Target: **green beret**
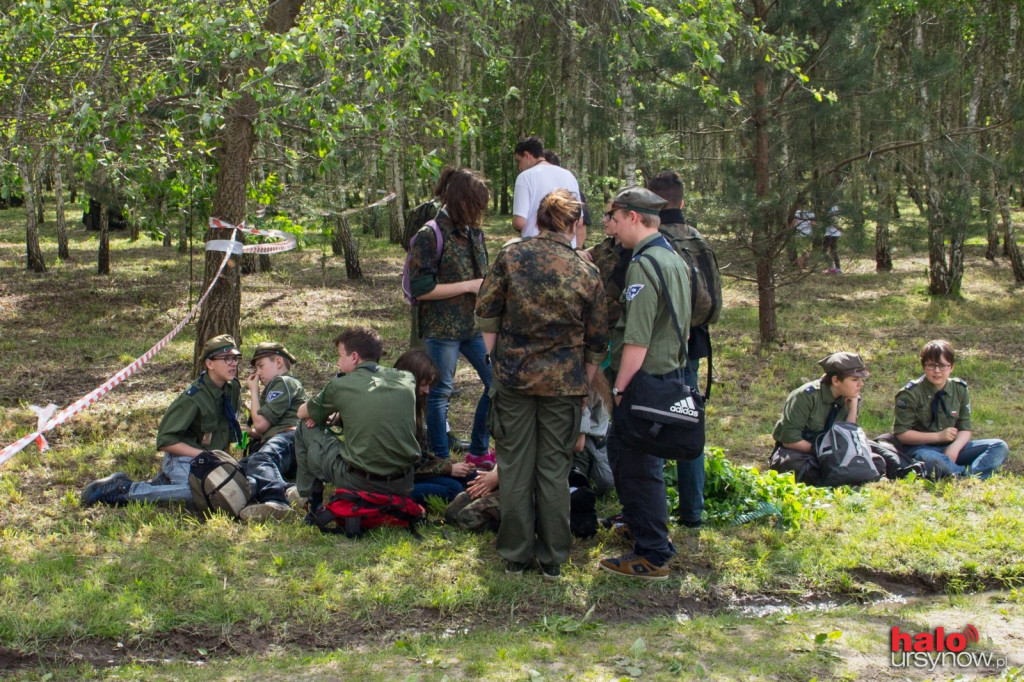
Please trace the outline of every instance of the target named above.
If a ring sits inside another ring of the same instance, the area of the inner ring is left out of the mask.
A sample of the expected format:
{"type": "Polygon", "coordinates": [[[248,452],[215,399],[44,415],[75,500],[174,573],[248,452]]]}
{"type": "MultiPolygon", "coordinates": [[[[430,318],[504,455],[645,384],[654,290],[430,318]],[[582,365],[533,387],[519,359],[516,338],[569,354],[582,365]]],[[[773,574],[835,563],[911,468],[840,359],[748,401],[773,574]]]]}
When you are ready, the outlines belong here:
{"type": "Polygon", "coordinates": [[[250,363],[255,366],[257,360],[261,358],[273,355],[278,355],[286,359],[291,363],[297,363],[297,359],[281,343],[273,342],[261,342],[255,349],[250,363]]]}
{"type": "Polygon", "coordinates": [[[213,337],[206,342],[203,347],[203,360],[207,359],[212,355],[223,352],[241,356],[241,352],[239,351],[233,338],[230,335],[224,334],[213,337]]]}
{"type": "Polygon", "coordinates": [[[625,209],[651,215],[659,215],[660,210],[667,206],[667,201],[648,189],[640,187],[630,187],[620,191],[613,199],[613,207],[625,209]]]}

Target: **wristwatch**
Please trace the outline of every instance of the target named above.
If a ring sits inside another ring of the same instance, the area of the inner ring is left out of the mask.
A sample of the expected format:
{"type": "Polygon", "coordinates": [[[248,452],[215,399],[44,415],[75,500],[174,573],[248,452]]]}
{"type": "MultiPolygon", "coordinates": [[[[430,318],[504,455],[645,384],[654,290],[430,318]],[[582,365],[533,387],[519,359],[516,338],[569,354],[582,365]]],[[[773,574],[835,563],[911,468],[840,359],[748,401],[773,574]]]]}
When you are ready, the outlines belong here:
{"type": "Polygon", "coordinates": [[[614,386],[611,390],[611,396],[616,397],[624,394],[624,390],[620,390],[619,388],[615,387],[614,386]]]}

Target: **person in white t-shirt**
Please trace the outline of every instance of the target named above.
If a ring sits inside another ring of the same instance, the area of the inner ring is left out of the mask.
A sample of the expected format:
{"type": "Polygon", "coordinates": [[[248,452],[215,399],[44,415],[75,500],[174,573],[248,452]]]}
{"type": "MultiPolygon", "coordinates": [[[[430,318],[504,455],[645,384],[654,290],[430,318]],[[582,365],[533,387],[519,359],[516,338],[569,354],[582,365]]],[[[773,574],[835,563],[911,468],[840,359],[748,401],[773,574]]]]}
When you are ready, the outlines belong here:
{"type": "MultiPolygon", "coordinates": [[[[520,141],[513,151],[520,172],[516,180],[513,198],[513,226],[524,239],[539,234],[536,222],[537,213],[541,200],[556,189],[567,189],[578,201],[580,197],[579,185],[572,173],[545,160],[543,141],[534,135],[520,141]]],[[[583,245],[577,229],[577,236],[572,246],[583,245]]]]}

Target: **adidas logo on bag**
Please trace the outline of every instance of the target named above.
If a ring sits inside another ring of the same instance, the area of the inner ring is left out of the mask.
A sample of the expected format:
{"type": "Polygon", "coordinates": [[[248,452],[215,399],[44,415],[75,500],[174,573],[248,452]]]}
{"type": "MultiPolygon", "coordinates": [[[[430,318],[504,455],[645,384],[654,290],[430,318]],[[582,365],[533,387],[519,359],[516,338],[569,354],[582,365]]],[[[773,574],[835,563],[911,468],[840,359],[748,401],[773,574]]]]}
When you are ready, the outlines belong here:
{"type": "Polygon", "coordinates": [[[692,397],[688,397],[678,401],[670,407],[670,411],[675,413],[693,417],[699,417],[699,413],[692,397]]]}

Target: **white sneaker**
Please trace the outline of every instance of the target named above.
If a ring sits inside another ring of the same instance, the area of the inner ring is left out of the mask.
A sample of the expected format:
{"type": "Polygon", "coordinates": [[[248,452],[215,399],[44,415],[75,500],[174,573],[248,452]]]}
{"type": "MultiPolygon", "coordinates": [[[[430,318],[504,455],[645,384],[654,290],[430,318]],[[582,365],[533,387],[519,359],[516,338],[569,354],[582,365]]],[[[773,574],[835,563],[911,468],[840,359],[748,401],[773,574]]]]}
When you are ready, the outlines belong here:
{"type": "Polygon", "coordinates": [[[299,513],[288,505],[278,502],[268,502],[251,504],[242,509],[239,515],[240,519],[244,521],[263,521],[271,519],[283,520],[299,513]]]}

